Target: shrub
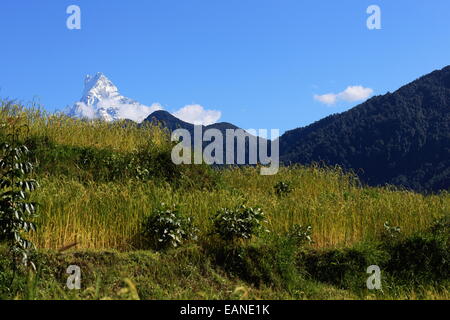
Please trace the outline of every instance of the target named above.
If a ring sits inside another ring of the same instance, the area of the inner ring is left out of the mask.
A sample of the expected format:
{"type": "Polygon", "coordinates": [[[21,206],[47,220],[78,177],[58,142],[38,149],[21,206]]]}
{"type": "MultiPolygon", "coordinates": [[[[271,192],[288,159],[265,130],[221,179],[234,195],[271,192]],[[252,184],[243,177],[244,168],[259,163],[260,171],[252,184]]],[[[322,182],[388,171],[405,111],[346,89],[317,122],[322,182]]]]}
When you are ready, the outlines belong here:
{"type": "Polygon", "coordinates": [[[387,270],[398,279],[402,280],[409,284],[418,284],[430,281],[439,281],[450,278],[450,260],[449,233],[445,236],[440,235],[434,235],[429,233],[425,233],[412,236],[393,244],[387,244],[387,250],[391,257],[387,266],[387,270]]]}
{"type": "Polygon", "coordinates": [[[266,228],[265,230],[262,224],[266,222],[264,213],[261,208],[255,207],[255,208],[242,205],[233,209],[225,208],[220,209],[213,217],[213,232],[219,235],[222,240],[231,241],[238,239],[249,239],[263,230],[268,231],[266,228]]]}
{"type": "Polygon", "coordinates": [[[289,230],[287,235],[288,239],[292,241],[295,245],[300,246],[306,244],[312,244],[313,242],[311,235],[312,235],[312,227],[310,226],[303,226],[296,224],[294,224],[289,230]]]}
{"type": "Polygon", "coordinates": [[[394,240],[399,238],[401,231],[400,227],[396,226],[396,227],[390,225],[389,222],[385,222],[384,225],[383,240],[394,240]]]}
{"type": "MultiPolygon", "coordinates": [[[[155,180],[165,181],[176,185],[182,177],[182,167],[174,164],[171,160],[171,149],[169,144],[165,144],[161,146],[151,142],[147,142],[140,145],[135,149],[127,151],[89,146],[67,145],[57,144],[50,138],[46,136],[38,136],[34,135],[25,139],[25,143],[30,150],[33,157],[39,160],[39,174],[49,174],[56,175],[61,174],[76,177],[83,181],[89,180],[99,182],[133,179],[144,181],[152,179],[155,180]]],[[[142,134],[147,129],[142,128],[142,134]]]]}
{"type": "Polygon", "coordinates": [[[435,221],[432,226],[430,231],[433,235],[438,236],[447,236],[447,238],[450,234],[450,212],[443,217],[439,219],[435,220],[435,221]]]}
{"type": "Polygon", "coordinates": [[[292,188],[290,183],[281,181],[276,184],[275,185],[274,187],[276,195],[280,197],[286,196],[288,194],[292,192],[293,188],[292,188]]]}
{"type": "Polygon", "coordinates": [[[377,265],[381,267],[383,271],[386,264],[390,257],[389,254],[375,243],[361,243],[351,248],[343,248],[327,250],[316,250],[303,253],[300,257],[298,262],[300,267],[305,270],[310,277],[318,281],[328,283],[337,286],[342,289],[364,290],[366,287],[366,280],[369,275],[365,272],[370,265],[377,265]]]}
{"type": "Polygon", "coordinates": [[[229,242],[221,243],[207,243],[207,249],[212,256],[216,264],[222,266],[228,273],[256,286],[265,285],[272,287],[285,289],[291,292],[300,287],[303,280],[303,275],[297,265],[297,258],[300,249],[291,238],[285,235],[273,234],[269,234],[255,241],[240,243],[240,246],[229,242]]]}
{"type": "Polygon", "coordinates": [[[143,233],[145,240],[149,241],[153,248],[157,250],[166,249],[170,247],[178,247],[188,240],[197,240],[196,233],[197,231],[193,224],[192,219],[183,215],[177,206],[168,206],[163,203],[159,207],[154,210],[153,214],[148,217],[144,222],[143,229],[143,233]]]}
{"type": "Polygon", "coordinates": [[[150,178],[156,178],[171,183],[177,183],[181,177],[181,168],[171,161],[171,144],[166,144],[160,147],[151,142],[149,142],[141,146],[131,154],[132,159],[131,160],[132,168],[130,168],[133,173],[133,177],[140,175],[144,180],[150,178]]]}

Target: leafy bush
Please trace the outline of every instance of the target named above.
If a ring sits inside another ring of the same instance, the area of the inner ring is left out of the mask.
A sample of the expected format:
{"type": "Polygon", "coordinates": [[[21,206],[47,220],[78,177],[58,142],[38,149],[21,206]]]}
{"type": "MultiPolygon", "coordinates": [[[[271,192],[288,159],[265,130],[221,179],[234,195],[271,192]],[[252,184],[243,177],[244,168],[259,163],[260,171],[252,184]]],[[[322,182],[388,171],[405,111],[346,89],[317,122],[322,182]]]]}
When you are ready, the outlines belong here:
{"type": "Polygon", "coordinates": [[[409,284],[417,284],[429,281],[439,281],[443,279],[450,279],[450,248],[449,244],[450,234],[445,235],[439,234],[424,233],[415,235],[402,240],[396,243],[386,246],[386,249],[389,253],[391,257],[386,267],[388,271],[398,279],[400,279],[409,284]]]}
{"type": "Polygon", "coordinates": [[[234,259],[239,259],[241,267],[236,271],[241,278],[255,285],[259,285],[264,284],[280,288],[293,289],[300,275],[296,266],[296,261],[295,248],[292,243],[283,239],[272,239],[264,243],[261,242],[249,244],[243,247],[239,255],[234,259]]]}
{"type": "Polygon", "coordinates": [[[293,188],[292,188],[290,183],[281,181],[274,186],[275,192],[279,197],[285,196],[290,193],[292,192],[293,188]]]}
{"type": "Polygon", "coordinates": [[[383,240],[394,240],[399,238],[401,231],[400,227],[396,226],[396,227],[390,225],[389,222],[385,222],[384,225],[383,240]]]}
{"type": "Polygon", "coordinates": [[[177,206],[170,207],[163,203],[159,207],[154,210],[153,214],[146,218],[143,227],[143,234],[145,239],[157,250],[166,249],[170,247],[178,247],[188,240],[197,240],[196,233],[197,231],[193,224],[192,219],[183,215],[177,206]]]}
{"type": "Polygon", "coordinates": [[[261,238],[255,241],[242,243],[238,246],[230,242],[222,243],[207,243],[206,247],[209,253],[213,256],[215,263],[223,267],[229,273],[245,281],[254,285],[259,286],[263,284],[272,287],[285,289],[292,292],[301,287],[304,277],[302,270],[297,267],[297,258],[300,251],[301,247],[297,246],[294,239],[285,234],[268,234],[261,238]]]}
{"type": "Polygon", "coordinates": [[[439,219],[436,220],[431,228],[430,232],[434,235],[439,236],[445,236],[449,237],[450,233],[450,212],[443,217],[439,219]]]}
{"type": "Polygon", "coordinates": [[[383,239],[383,242],[374,242],[362,243],[350,248],[306,252],[299,260],[299,266],[305,269],[312,279],[338,286],[342,288],[365,289],[365,279],[367,279],[366,268],[371,265],[377,265],[382,269],[384,285],[388,287],[395,285],[418,286],[431,283],[439,283],[446,279],[450,279],[450,233],[445,231],[448,226],[445,218],[436,222],[431,230],[406,237],[398,237],[398,227],[391,227],[386,223],[387,230],[392,231],[394,237],[389,236],[383,239]]]}
{"type": "MultiPolygon", "coordinates": [[[[121,180],[133,180],[146,181],[150,180],[169,183],[176,188],[203,189],[211,190],[216,187],[220,179],[217,170],[208,165],[175,165],[171,159],[172,145],[170,141],[170,136],[163,136],[163,143],[149,141],[143,142],[131,150],[119,150],[106,147],[58,144],[50,136],[33,134],[24,139],[24,144],[30,149],[32,157],[39,161],[37,174],[41,174],[56,176],[62,175],[75,178],[81,181],[107,182],[121,180]]],[[[153,128],[143,127],[138,129],[144,135],[153,128]]],[[[0,129],[0,139],[3,133],[0,129]]],[[[123,128],[124,134],[127,129],[123,128]]]]}
{"type": "Polygon", "coordinates": [[[366,272],[367,268],[371,265],[377,265],[381,267],[383,271],[386,264],[389,258],[389,254],[375,243],[362,243],[350,248],[313,251],[307,252],[301,255],[299,259],[299,266],[313,279],[340,287],[338,288],[360,290],[366,288],[366,280],[368,276],[366,272]]]}
{"type": "MultiPolygon", "coordinates": [[[[25,146],[15,146],[4,142],[0,147],[2,153],[0,163],[0,241],[5,241],[8,245],[15,258],[21,257],[22,262],[27,265],[29,261],[28,256],[29,252],[34,246],[31,242],[21,236],[25,232],[33,231],[36,229],[34,224],[31,220],[36,216],[36,203],[29,201],[30,192],[34,191],[38,186],[38,182],[32,179],[27,179],[33,168],[32,164],[24,160],[30,150],[25,146]]],[[[30,263],[34,268],[34,263],[30,263]]]]}
{"type": "Polygon", "coordinates": [[[219,235],[224,240],[229,241],[233,241],[237,239],[249,239],[263,230],[268,231],[263,225],[266,221],[265,216],[261,208],[255,207],[255,208],[242,205],[233,209],[225,208],[220,209],[213,217],[213,232],[219,235]]]}
{"type": "Polygon", "coordinates": [[[294,242],[295,245],[300,246],[306,243],[307,244],[312,244],[313,242],[311,235],[312,235],[312,227],[310,226],[303,226],[296,224],[294,224],[290,229],[287,236],[290,240],[294,242]]]}
{"type": "Polygon", "coordinates": [[[177,183],[181,177],[181,168],[173,163],[171,159],[171,145],[167,144],[163,146],[158,146],[150,142],[147,143],[131,154],[131,161],[132,166],[131,171],[133,173],[133,177],[140,174],[144,179],[157,178],[172,183],[177,183]]]}
{"type": "MultiPolygon", "coordinates": [[[[135,149],[126,152],[108,148],[100,148],[91,146],[63,145],[55,143],[52,139],[46,136],[41,136],[33,135],[26,138],[25,143],[29,148],[33,157],[39,160],[39,164],[38,173],[43,173],[55,175],[62,174],[68,176],[74,176],[83,181],[87,180],[100,182],[130,179],[143,180],[156,179],[176,184],[180,179],[182,175],[182,169],[171,162],[171,149],[169,144],[160,146],[151,142],[147,142],[140,145],[135,149]]],[[[142,128],[142,134],[147,129],[142,128]]]]}

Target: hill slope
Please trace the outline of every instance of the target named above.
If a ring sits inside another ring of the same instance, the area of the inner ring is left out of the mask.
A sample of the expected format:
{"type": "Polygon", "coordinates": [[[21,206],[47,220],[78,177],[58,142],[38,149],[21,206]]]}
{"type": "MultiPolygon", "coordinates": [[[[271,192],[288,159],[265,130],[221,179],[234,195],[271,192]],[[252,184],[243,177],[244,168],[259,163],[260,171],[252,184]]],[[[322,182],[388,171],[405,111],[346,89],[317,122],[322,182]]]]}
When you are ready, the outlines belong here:
{"type": "Polygon", "coordinates": [[[450,188],[450,66],[441,70],[433,72],[401,88],[395,92],[381,96],[377,96],[346,112],[330,116],[311,125],[286,132],[280,139],[281,160],[285,163],[295,163],[308,164],[312,162],[322,162],[328,165],[339,165],[356,171],[364,182],[373,185],[392,184],[406,187],[419,191],[429,190],[436,191],[450,188]]]}
{"type": "MultiPolygon", "coordinates": [[[[237,129],[242,129],[230,123],[224,122],[216,123],[206,126],[201,126],[203,134],[210,129],[215,129],[221,132],[223,139],[223,161],[227,160],[227,153],[233,154],[234,164],[238,164],[238,148],[239,141],[245,141],[245,148],[244,163],[239,163],[240,164],[248,164],[252,165],[257,164],[250,160],[249,155],[249,148],[250,138],[256,142],[257,159],[260,160],[259,149],[259,145],[261,141],[265,141],[266,139],[259,138],[245,131],[240,131],[237,129]],[[233,138],[234,142],[234,149],[229,151],[226,147],[227,130],[234,130],[235,137],[233,138]]],[[[160,124],[171,132],[175,131],[177,129],[184,129],[188,131],[192,137],[191,144],[192,148],[194,145],[194,124],[189,123],[179,119],[168,112],[163,110],[158,110],[149,115],[144,121],[143,124],[150,122],[154,124],[160,124]]],[[[203,151],[211,142],[209,141],[203,141],[203,151]]],[[[267,141],[267,150],[270,150],[270,141],[267,141]]]]}
{"type": "MultiPolygon", "coordinates": [[[[144,121],[147,122],[155,122],[160,123],[166,128],[170,131],[173,131],[180,128],[188,130],[193,136],[194,128],[194,124],[186,122],[174,116],[170,113],[161,109],[150,114],[144,121]]],[[[239,128],[232,124],[225,122],[221,122],[219,123],[215,123],[207,126],[203,126],[203,131],[209,129],[219,129],[224,135],[226,129],[232,129],[234,130],[239,128]]]]}

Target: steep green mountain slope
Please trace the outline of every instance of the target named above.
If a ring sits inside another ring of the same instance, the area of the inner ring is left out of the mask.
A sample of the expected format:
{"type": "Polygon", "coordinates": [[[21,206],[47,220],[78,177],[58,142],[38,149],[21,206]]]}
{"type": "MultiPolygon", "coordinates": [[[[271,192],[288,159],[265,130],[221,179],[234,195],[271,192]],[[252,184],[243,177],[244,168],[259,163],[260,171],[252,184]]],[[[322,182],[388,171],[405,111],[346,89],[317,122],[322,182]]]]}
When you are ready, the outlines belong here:
{"type": "Polygon", "coordinates": [[[353,169],[365,183],[372,185],[394,184],[419,191],[434,191],[450,189],[450,66],[441,70],[433,72],[401,88],[393,93],[374,97],[362,104],[346,112],[330,116],[311,125],[286,132],[280,139],[281,160],[285,163],[295,163],[308,164],[314,162],[322,162],[328,165],[340,165],[347,169],[353,169]]]}

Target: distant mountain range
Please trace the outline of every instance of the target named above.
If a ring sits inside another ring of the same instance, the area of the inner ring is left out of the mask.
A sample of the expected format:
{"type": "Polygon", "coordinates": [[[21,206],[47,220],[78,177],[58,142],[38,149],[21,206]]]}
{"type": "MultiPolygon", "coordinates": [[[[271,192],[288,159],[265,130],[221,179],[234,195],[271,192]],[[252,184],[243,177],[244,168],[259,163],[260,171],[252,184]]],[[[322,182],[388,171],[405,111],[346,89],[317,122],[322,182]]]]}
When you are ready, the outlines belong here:
{"type": "MultiPolygon", "coordinates": [[[[450,190],[450,66],[441,70],[433,72],[401,88],[395,92],[373,98],[343,113],[330,116],[308,126],[288,131],[279,138],[281,161],[286,164],[306,164],[316,163],[334,166],[338,165],[356,172],[362,181],[370,185],[378,185],[391,184],[419,191],[450,190]]],[[[86,78],[86,87],[82,99],[69,111],[69,115],[85,118],[98,118],[110,121],[121,119],[129,119],[139,122],[154,122],[161,124],[171,131],[181,128],[193,133],[194,125],[179,119],[166,111],[159,110],[158,106],[147,107],[135,101],[120,95],[117,89],[102,73],[86,78]]],[[[225,133],[226,129],[239,129],[235,125],[223,122],[201,127],[203,130],[213,128],[225,133]]]]}
{"type": "MultiPolygon", "coordinates": [[[[256,143],[257,161],[260,162],[259,153],[259,146],[261,141],[267,143],[268,150],[270,151],[270,142],[265,139],[259,138],[251,134],[244,130],[236,130],[240,128],[230,123],[224,122],[216,123],[206,126],[196,126],[201,127],[203,134],[206,130],[215,129],[221,132],[223,138],[222,149],[223,147],[222,159],[225,164],[228,155],[226,154],[232,155],[233,164],[240,164],[238,161],[238,139],[245,141],[241,139],[245,139],[247,146],[245,150],[244,160],[244,164],[256,164],[250,161],[248,144],[251,137],[256,143]],[[232,129],[235,135],[233,146],[233,150],[228,150],[226,147],[226,137],[227,129],[232,129]]],[[[177,118],[167,111],[161,110],[151,113],[143,122],[143,124],[149,122],[160,125],[172,132],[178,129],[183,129],[187,130],[192,138],[191,141],[191,147],[194,147],[194,131],[195,125],[181,120],[177,118]]],[[[211,141],[205,141],[201,144],[203,149],[211,143],[211,141]]],[[[270,157],[270,152],[268,154],[270,157]]],[[[213,156],[215,156],[214,152],[213,156]]]]}
{"type": "MultiPolygon", "coordinates": [[[[164,110],[160,110],[152,113],[143,121],[146,122],[153,122],[162,123],[169,131],[173,131],[180,128],[187,130],[193,134],[194,130],[194,124],[189,123],[179,119],[168,112],[164,110]]],[[[224,122],[215,123],[207,126],[202,126],[203,130],[212,129],[217,129],[224,133],[228,129],[239,129],[238,127],[230,123],[224,122]]]]}

